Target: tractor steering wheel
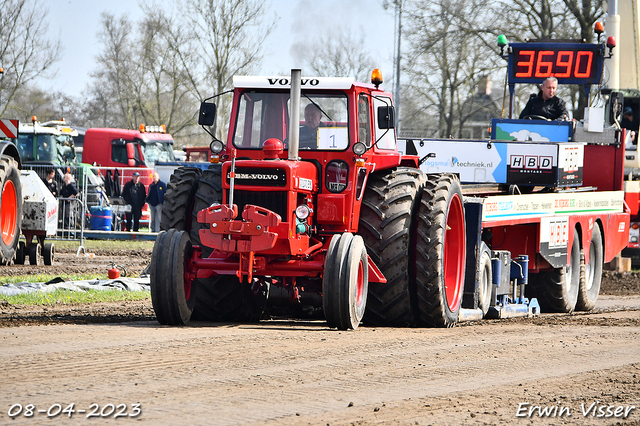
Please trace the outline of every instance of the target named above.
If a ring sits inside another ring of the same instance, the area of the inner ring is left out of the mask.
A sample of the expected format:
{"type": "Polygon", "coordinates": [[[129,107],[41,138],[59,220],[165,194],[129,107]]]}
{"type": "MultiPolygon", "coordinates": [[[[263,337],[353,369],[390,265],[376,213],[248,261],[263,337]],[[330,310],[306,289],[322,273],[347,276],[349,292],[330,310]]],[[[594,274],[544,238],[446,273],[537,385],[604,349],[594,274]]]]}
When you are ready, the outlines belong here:
{"type": "Polygon", "coordinates": [[[535,119],[539,120],[552,121],[546,117],[539,115],[526,115],[528,116],[524,116],[523,119],[527,119],[531,120],[535,119]]]}

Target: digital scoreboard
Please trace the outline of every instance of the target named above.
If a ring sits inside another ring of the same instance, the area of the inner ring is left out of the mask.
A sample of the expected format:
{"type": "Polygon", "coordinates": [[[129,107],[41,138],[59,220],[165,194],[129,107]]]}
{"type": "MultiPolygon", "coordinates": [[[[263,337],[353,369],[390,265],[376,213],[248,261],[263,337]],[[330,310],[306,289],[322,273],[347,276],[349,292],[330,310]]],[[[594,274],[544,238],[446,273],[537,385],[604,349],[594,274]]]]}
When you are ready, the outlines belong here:
{"type": "Polygon", "coordinates": [[[541,83],[545,78],[553,76],[557,78],[560,84],[599,84],[602,73],[602,66],[604,54],[604,46],[600,44],[574,43],[535,43],[512,43],[509,58],[508,75],[510,84],[523,83],[541,83]]]}

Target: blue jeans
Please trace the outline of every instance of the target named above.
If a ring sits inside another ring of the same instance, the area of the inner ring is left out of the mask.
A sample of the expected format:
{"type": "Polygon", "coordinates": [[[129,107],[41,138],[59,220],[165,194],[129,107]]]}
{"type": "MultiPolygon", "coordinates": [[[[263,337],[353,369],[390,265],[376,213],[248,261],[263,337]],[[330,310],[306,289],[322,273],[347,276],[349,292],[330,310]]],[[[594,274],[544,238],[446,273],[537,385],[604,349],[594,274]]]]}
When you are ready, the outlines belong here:
{"type": "Polygon", "coordinates": [[[160,225],[162,213],[162,204],[159,203],[155,206],[148,205],[150,214],[151,223],[150,227],[152,232],[160,232],[160,225]]]}

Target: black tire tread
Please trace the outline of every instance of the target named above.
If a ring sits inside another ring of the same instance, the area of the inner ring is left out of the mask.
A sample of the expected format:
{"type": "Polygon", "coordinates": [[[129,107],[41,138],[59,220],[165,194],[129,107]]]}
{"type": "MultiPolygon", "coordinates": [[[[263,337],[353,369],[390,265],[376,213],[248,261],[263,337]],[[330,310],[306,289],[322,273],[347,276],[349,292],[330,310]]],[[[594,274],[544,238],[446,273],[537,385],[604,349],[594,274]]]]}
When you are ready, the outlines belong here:
{"type": "Polygon", "coordinates": [[[368,324],[378,326],[404,326],[412,324],[414,320],[411,304],[411,277],[412,273],[410,255],[412,244],[413,217],[420,188],[424,181],[424,173],[419,169],[403,167],[374,173],[370,175],[362,202],[358,234],[363,238],[368,254],[387,279],[387,283],[369,283],[366,309],[363,321],[368,324]]]}
{"type": "Polygon", "coordinates": [[[449,174],[438,174],[436,175],[428,175],[423,190],[418,213],[416,217],[416,247],[415,251],[417,308],[419,313],[419,321],[418,325],[432,327],[452,327],[457,321],[457,312],[453,313],[449,310],[442,281],[444,277],[443,264],[443,246],[445,235],[447,204],[450,194],[457,192],[462,201],[461,187],[456,176],[449,174]]]}

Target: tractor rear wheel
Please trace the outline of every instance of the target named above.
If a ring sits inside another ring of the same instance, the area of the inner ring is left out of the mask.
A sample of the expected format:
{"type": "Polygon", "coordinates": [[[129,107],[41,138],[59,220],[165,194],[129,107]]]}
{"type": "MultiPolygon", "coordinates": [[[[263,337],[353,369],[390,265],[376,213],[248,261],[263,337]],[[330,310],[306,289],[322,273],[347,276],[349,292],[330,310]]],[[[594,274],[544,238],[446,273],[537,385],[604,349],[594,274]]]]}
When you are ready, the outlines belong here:
{"type": "Polygon", "coordinates": [[[584,262],[584,256],[581,254],[581,261],[580,282],[576,306],[576,310],[581,311],[589,311],[594,308],[598,297],[601,283],[604,257],[603,250],[603,243],[599,225],[595,222],[592,232],[589,254],[589,263],[584,262]]]}
{"type": "Polygon", "coordinates": [[[529,278],[529,283],[528,287],[532,287],[533,293],[538,299],[542,312],[555,312],[568,313],[573,312],[576,306],[580,284],[580,250],[578,234],[574,229],[574,236],[571,248],[569,263],[566,267],[554,269],[550,271],[542,271],[537,274],[531,274],[529,278]]]}
{"type": "Polygon", "coordinates": [[[202,174],[201,169],[190,167],[180,167],[174,171],[167,186],[167,190],[164,196],[160,227],[163,230],[175,229],[189,231],[191,228],[192,213],[193,204],[198,182],[202,174]]]}
{"type": "Polygon", "coordinates": [[[191,222],[190,233],[191,241],[195,244],[201,245],[203,250],[202,257],[207,259],[213,250],[209,247],[203,246],[200,243],[199,230],[209,226],[206,224],[202,224],[197,221],[197,215],[200,210],[210,207],[214,202],[221,203],[222,200],[221,165],[215,164],[203,171],[198,183],[194,197],[193,206],[191,212],[191,222]]]}
{"type": "Polygon", "coordinates": [[[445,174],[428,175],[424,188],[417,217],[415,254],[416,258],[416,288],[419,317],[419,325],[442,327],[451,327],[457,322],[463,294],[466,249],[465,242],[465,226],[463,200],[460,183],[455,175],[445,174]]]}
{"type": "Polygon", "coordinates": [[[190,321],[196,298],[196,287],[186,272],[187,265],[191,256],[191,244],[188,234],[184,231],[177,231],[173,229],[167,232],[161,232],[158,236],[154,245],[151,262],[150,275],[152,304],[158,321],[165,325],[175,325],[186,324],[190,321]]]}
{"type": "Polygon", "coordinates": [[[323,278],[323,309],[329,326],[344,330],[357,328],[365,313],[368,287],[368,258],[362,237],[348,233],[333,236],[325,263],[325,272],[323,278]]]}
{"type": "Polygon", "coordinates": [[[0,159],[0,263],[5,264],[11,264],[15,257],[21,230],[22,210],[22,187],[17,163],[13,158],[3,155],[0,159]]]}
{"type": "Polygon", "coordinates": [[[363,238],[368,254],[387,279],[386,283],[369,283],[366,311],[364,321],[368,324],[379,326],[404,326],[414,323],[414,316],[412,312],[410,286],[413,257],[410,249],[412,245],[413,223],[419,190],[424,181],[424,174],[420,169],[399,167],[393,170],[373,173],[369,176],[361,207],[358,234],[363,238]]]}

